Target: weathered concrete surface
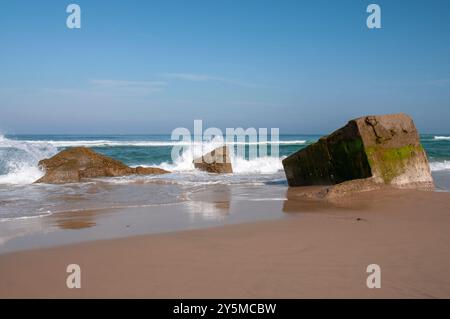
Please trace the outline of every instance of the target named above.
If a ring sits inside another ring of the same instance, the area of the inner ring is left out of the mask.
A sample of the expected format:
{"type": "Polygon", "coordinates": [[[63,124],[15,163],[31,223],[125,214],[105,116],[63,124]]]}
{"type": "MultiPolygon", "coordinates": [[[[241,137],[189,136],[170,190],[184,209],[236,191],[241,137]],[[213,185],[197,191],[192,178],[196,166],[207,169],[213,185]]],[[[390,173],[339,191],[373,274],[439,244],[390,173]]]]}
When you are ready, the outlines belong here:
{"type": "Polygon", "coordinates": [[[227,173],[233,173],[228,147],[227,146],[223,146],[215,149],[209,153],[206,154],[201,157],[197,158],[193,161],[195,168],[204,171],[211,173],[220,173],[218,174],[227,173]]]}
{"type": "Polygon", "coordinates": [[[160,174],[168,173],[169,172],[158,168],[146,168],[142,167],[132,168],[121,162],[95,152],[89,148],[81,147],[74,147],[62,151],[51,158],[42,160],[38,164],[46,173],[43,177],[36,181],[36,183],[43,183],[56,184],[80,182],[84,178],[107,177],[125,176],[135,174],[139,175],[160,174]]]}
{"type": "Polygon", "coordinates": [[[412,188],[430,188],[434,187],[433,181],[425,152],[420,143],[419,135],[411,118],[404,113],[375,116],[366,116],[349,121],[347,125],[331,134],[322,138],[317,142],[291,155],[282,161],[289,186],[326,185],[331,185],[351,180],[371,178],[373,183],[412,188]]]}

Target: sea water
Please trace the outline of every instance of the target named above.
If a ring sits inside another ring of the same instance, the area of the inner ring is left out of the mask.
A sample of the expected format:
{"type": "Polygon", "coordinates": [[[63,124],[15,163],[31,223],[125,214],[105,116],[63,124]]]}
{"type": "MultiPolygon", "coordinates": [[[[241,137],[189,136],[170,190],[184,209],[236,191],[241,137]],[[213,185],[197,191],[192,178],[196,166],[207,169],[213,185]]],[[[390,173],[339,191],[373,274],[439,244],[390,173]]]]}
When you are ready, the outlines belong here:
{"type": "MultiPolygon", "coordinates": [[[[318,140],[319,135],[281,135],[277,144],[279,148],[279,157],[269,155],[253,159],[248,158],[249,143],[245,144],[247,156],[231,155],[234,174],[212,175],[195,169],[192,162],[194,155],[188,150],[173,162],[171,157],[172,147],[184,142],[172,141],[168,135],[0,135],[0,222],[8,220],[39,217],[60,212],[84,210],[159,205],[188,200],[189,194],[216,184],[260,186],[269,190],[261,193],[265,200],[272,187],[286,187],[286,181],[282,167],[281,160],[288,155],[318,140]],[[32,184],[44,174],[37,165],[41,159],[49,158],[66,147],[83,146],[90,147],[100,153],[122,161],[130,166],[151,166],[163,168],[173,173],[163,175],[135,176],[112,178],[100,178],[81,183],[62,185],[32,184]]],[[[450,191],[450,134],[421,135],[422,143],[427,153],[438,191],[450,191]]]]}

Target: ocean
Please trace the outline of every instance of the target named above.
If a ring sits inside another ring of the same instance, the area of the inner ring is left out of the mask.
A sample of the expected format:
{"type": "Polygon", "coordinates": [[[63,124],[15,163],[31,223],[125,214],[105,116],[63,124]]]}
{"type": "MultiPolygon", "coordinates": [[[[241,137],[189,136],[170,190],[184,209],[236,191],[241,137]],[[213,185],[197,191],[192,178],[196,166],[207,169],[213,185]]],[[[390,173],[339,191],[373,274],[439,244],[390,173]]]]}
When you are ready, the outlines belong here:
{"type": "MultiPolygon", "coordinates": [[[[173,163],[171,156],[172,148],[182,142],[172,141],[170,135],[0,135],[0,222],[17,219],[32,218],[70,211],[162,205],[186,200],[195,192],[217,184],[253,186],[261,186],[261,199],[271,199],[271,189],[287,186],[281,163],[282,158],[316,141],[321,135],[280,135],[278,144],[280,157],[270,155],[249,160],[247,151],[246,156],[232,156],[233,175],[212,175],[195,170],[192,163],[192,152],[186,152],[173,163]],[[100,153],[122,161],[130,166],[152,166],[170,170],[171,174],[152,176],[132,176],[116,178],[102,178],[78,184],[54,185],[32,184],[44,174],[37,166],[39,160],[53,156],[62,149],[75,146],[88,146],[100,153]]],[[[429,158],[431,168],[438,191],[450,191],[450,134],[427,134],[420,137],[429,158]]],[[[259,148],[268,143],[260,143],[259,148]]]]}

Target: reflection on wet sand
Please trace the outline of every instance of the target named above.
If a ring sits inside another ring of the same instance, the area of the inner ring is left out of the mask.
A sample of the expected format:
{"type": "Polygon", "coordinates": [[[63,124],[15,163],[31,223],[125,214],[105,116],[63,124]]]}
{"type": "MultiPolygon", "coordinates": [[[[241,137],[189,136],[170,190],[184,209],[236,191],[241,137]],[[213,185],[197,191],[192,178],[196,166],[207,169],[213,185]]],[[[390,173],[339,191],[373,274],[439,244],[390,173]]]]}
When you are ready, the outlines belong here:
{"type": "Polygon", "coordinates": [[[52,215],[48,217],[48,223],[61,229],[73,229],[71,230],[87,228],[97,225],[95,221],[99,216],[108,213],[106,210],[87,210],[83,211],[77,211],[65,212],[52,215]]]}
{"type": "Polygon", "coordinates": [[[136,189],[128,185],[123,191],[114,187],[105,203],[95,196],[85,201],[70,203],[59,198],[61,204],[52,208],[54,213],[43,217],[0,223],[0,254],[11,251],[75,243],[84,241],[117,238],[138,235],[160,233],[217,226],[262,220],[282,218],[286,215],[282,210],[282,205],[285,198],[286,186],[265,187],[249,185],[244,186],[228,185],[210,185],[198,188],[193,191],[184,192],[185,196],[174,203],[146,205],[146,199],[150,196],[160,203],[159,194],[164,198],[173,195],[165,189],[154,188],[136,189]],[[95,207],[109,203],[110,207],[95,207]],[[134,205],[127,205],[130,201],[134,205]]]}
{"type": "Polygon", "coordinates": [[[225,211],[229,212],[230,206],[230,201],[216,201],[218,202],[214,202],[216,208],[220,210],[227,210],[225,211]]]}
{"type": "Polygon", "coordinates": [[[193,193],[189,196],[189,200],[186,202],[186,206],[189,210],[189,214],[193,217],[199,216],[206,219],[218,219],[216,220],[224,219],[230,213],[231,201],[231,193],[229,187],[224,186],[220,187],[215,186],[197,193],[193,193]]]}
{"type": "Polygon", "coordinates": [[[221,220],[225,218],[229,213],[229,208],[224,208],[225,206],[229,207],[229,204],[224,204],[212,202],[195,201],[191,201],[186,203],[186,207],[191,218],[195,219],[198,218],[209,220],[213,219],[216,220],[221,220]]]}
{"type": "Polygon", "coordinates": [[[366,208],[371,205],[370,199],[365,201],[359,200],[353,196],[347,196],[331,200],[327,200],[322,197],[323,192],[326,192],[327,186],[306,186],[304,187],[288,187],[286,191],[286,199],[283,204],[283,212],[288,213],[303,212],[305,213],[310,212],[314,212],[359,210],[366,208]]]}

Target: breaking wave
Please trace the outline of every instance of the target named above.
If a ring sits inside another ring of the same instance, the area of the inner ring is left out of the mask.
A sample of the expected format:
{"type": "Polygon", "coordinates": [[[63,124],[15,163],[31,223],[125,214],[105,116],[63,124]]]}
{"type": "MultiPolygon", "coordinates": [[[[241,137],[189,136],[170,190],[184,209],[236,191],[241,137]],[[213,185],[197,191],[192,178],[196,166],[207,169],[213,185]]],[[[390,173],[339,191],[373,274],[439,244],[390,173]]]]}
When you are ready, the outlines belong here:
{"type": "MultiPolygon", "coordinates": [[[[192,160],[224,144],[222,140],[218,139],[202,143],[198,142],[194,143],[187,141],[176,141],[120,140],[100,139],[90,140],[86,139],[74,140],[18,140],[8,138],[0,134],[0,184],[21,185],[32,183],[44,175],[37,165],[40,160],[54,156],[59,149],[66,147],[83,146],[92,147],[113,146],[160,147],[173,147],[172,151],[178,149],[178,153],[173,162],[169,160],[170,156],[166,160],[161,158],[155,162],[149,158],[147,164],[153,162],[152,166],[156,166],[170,171],[196,173],[192,160]]],[[[281,157],[276,156],[265,156],[248,159],[243,155],[235,153],[236,149],[230,146],[230,157],[234,173],[244,175],[272,174],[282,171],[281,157]]],[[[261,146],[274,144],[283,145],[296,145],[305,144],[306,140],[298,139],[294,140],[285,140],[273,142],[234,142],[233,145],[239,148],[239,145],[256,145],[261,146]]],[[[450,170],[450,160],[445,160],[430,162],[431,171],[439,171],[450,170]]],[[[450,140],[450,136],[434,136],[434,140],[450,140]]],[[[132,164],[146,166],[146,159],[132,164]]]]}
{"type": "Polygon", "coordinates": [[[450,140],[450,136],[434,136],[434,139],[437,140],[450,140]]]}
{"type": "Polygon", "coordinates": [[[450,161],[446,160],[439,162],[432,162],[428,163],[430,164],[431,171],[439,171],[450,170],[450,161]]]}
{"type": "MultiPolygon", "coordinates": [[[[88,147],[136,147],[153,147],[176,146],[188,146],[194,144],[202,144],[200,143],[193,143],[189,141],[132,141],[134,140],[126,141],[102,140],[80,140],[74,141],[64,140],[60,141],[52,140],[44,141],[46,140],[24,140],[22,142],[34,145],[35,144],[48,144],[57,148],[70,147],[77,147],[81,146],[88,147]]],[[[269,145],[273,144],[284,145],[298,145],[305,144],[307,140],[294,140],[290,141],[282,141],[248,142],[233,142],[228,144],[237,145],[269,145]]]]}
{"type": "MultiPolygon", "coordinates": [[[[234,148],[229,148],[231,153],[230,158],[234,173],[249,174],[268,174],[275,173],[282,169],[281,158],[274,156],[262,156],[249,159],[245,159],[243,155],[239,154],[236,154],[234,148]]],[[[224,143],[217,139],[209,142],[205,142],[200,145],[194,145],[184,147],[180,153],[175,159],[173,163],[165,162],[157,166],[170,171],[190,171],[195,169],[193,162],[193,160],[223,145],[224,143]]]]}
{"type": "MultiPolygon", "coordinates": [[[[224,144],[219,140],[202,143],[177,142],[173,141],[158,142],[154,141],[131,142],[129,141],[73,141],[69,143],[69,141],[37,141],[9,139],[0,134],[0,184],[22,185],[26,184],[30,184],[42,177],[44,173],[38,168],[38,162],[44,158],[48,158],[54,155],[58,152],[58,148],[65,146],[86,146],[111,145],[137,145],[156,146],[160,145],[167,146],[177,146],[181,154],[177,156],[174,162],[163,162],[156,166],[171,171],[178,172],[195,171],[193,163],[193,159],[213,150],[213,149],[224,144]]],[[[234,172],[238,174],[268,174],[275,173],[282,169],[281,159],[277,157],[265,156],[248,160],[243,157],[234,154],[234,148],[230,147],[231,152],[230,157],[234,172]]],[[[279,144],[300,144],[305,142],[297,139],[297,141],[280,141],[279,144]]],[[[234,145],[240,145],[238,142],[234,145]]]]}
{"type": "Polygon", "coordinates": [[[57,153],[57,149],[53,145],[46,143],[30,143],[26,141],[11,140],[0,134],[0,184],[30,184],[43,176],[43,172],[38,167],[38,162],[42,159],[50,157],[57,153]]]}

